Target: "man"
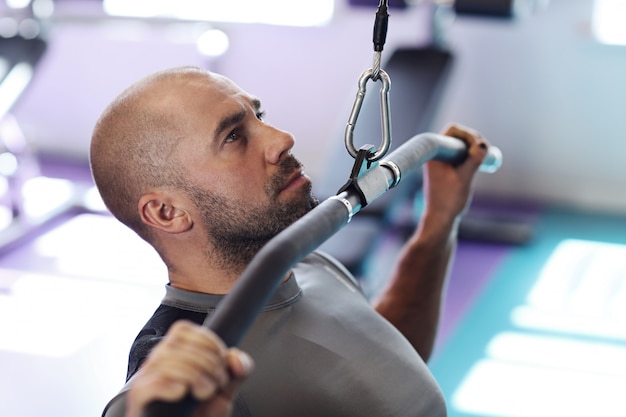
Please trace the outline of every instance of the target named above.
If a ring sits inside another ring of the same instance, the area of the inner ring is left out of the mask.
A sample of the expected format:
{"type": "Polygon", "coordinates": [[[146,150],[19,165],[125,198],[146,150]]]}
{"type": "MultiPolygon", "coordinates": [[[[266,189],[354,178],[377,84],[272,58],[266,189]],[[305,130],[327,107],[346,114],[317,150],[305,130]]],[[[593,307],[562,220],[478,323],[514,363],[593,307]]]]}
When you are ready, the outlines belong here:
{"type": "MultiPolygon", "coordinates": [[[[263,244],[317,205],[301,163],[292,156],[293,136],[264,122],[260,102],[225,77],[198,68],[184,67],[157,72],[126,89],[105,111],[95,127],[90,154],[93,177],[109,210],[155,248],[168,267],[169,283],[164,301],[135,340],[130,356],[126,389],[110,403],[106,416],[118,416],[121,402],[154,397],[162,388],[147,389],[143,382],[149,370],[175,383],[202,400],[214,397],[199,394],[189,378],[181,375],[192,366],[177,356],[177,348],[168,351],[178,359],[158,361],[164,343],[181,331],[174,323],[201,323],[228,291],[263,244]]],[[[473,176],[486,154],[487,142],[476,132],[453,124],[443,132],[467,142],[469,158],[458,167],[432,160],[425,165],[426,208],[415,233],[406,244],[387,286],[371,307],[342,265],[325,254],[314,252],[289,273],[244,338],[240,347],[254,358],[255,369],[232,400],[233,416],[445,416],[444,398],[425,364],[434,345],[448,265],[454,250],[458,220],[470,198],[473,176]]],[[[162,394],[158,398],[182,398],[179,392],[162,394]]],[[[211,366],[204,370],[205,379],[211,379],[211,366]]],[[[127,407],[140,410],[147,402],[127,407]]]]}

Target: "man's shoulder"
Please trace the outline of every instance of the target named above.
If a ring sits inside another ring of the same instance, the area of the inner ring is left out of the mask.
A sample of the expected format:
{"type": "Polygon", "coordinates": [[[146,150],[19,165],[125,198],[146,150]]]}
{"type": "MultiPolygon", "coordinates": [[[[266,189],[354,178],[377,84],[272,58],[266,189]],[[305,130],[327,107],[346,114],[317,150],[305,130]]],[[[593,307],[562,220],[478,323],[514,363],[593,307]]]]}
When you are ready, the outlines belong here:
{"type": "Polygon", "coordinates": [[[331,255],[325,252],[318,250],[316,250],[304,258],[299,264],[311,267],[322,267],[333,274],[337,278],[361,291],[360,285],[356,278],[353,275],[344,265],[331,255]]]}

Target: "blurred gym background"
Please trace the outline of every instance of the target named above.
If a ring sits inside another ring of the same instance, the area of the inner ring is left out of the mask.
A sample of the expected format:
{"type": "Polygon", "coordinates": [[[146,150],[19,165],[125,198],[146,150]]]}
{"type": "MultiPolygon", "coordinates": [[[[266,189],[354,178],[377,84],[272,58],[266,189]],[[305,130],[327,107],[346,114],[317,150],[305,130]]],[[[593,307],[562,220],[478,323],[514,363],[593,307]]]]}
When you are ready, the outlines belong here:
{"type": "MultiPolygon", "coordinates": [[[[450,416],[489,416],[512,417],[626,415],[622,394],[626,380],[626,176],[623,161],[626,150],[626,2],[618,0],[392,0],[382,67],[390,73],[393,148],[416,133],[438,131],[451,121],[474,127],[504,152],[504,164],[496,174],[479,174],[475,199],[461,225],[459,247],[448,290],[441,331],[432,368],[448,399],[450,416]]],[[[372,65],[372,28],[377,0],[242,1],[72,0],[4,0],[0,2],[0,416],[17,417],[43,414],[53,417],[96,416],[124,382],[127,351],[134,336],[162,297],[166,273],[154,251],[108,215],[92,186],[87,160],[91,131],[100,112],[126,86],[153,71],[177,65],[197,65],[222,73],[262,99],[270,122],[296,135],[295,153],[303,161],[320,197],[331,195],[347,180],[352,161],[344,149],[343,133],[361,73],[372,65]]],[[[391,191],[322,247],[350,266],[370,295],[376,291],[396,255],[398,247],[420,214],[419,178],[413,178],[416,186],[391,191]]],[[[379,144],[379,110],[369,93],[354,138],[365,143],[379,144]]]]}

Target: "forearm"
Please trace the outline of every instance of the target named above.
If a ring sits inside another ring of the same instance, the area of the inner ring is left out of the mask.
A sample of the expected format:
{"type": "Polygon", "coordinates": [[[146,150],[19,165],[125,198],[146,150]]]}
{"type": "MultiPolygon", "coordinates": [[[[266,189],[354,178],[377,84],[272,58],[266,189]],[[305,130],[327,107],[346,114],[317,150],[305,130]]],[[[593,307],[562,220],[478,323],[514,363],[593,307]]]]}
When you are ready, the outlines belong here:
{"type": "Polygon", "coordinates": [[[450,263],[455,249],[456,239],[457,220],[448,216],[433,213],[423,215],[417,230],[404,247],[391,277],[386,287],[374,302],[375,309],[404,334],[425,361],[429,359],[433,349],[438,329],[444,292],[450,263]]]}
{"type": "Polygon", "coordinates": [[[449,265],[456,245],[456,234],[459,220],[470,201],[473,178],[486,154],[489,145],[477,131],[458,125],[449,125],[444,134],[462,139],[468,146],[468,157],[461,165],[454,165],[432,160],[424,165],[424,190],[426,209],[415,234],[406,244],[400,256],[394,272],[388,283],[375,305],[376,309],[404,334],[425,361],[429,359],[433,349],[438,328],[449,265]]]}

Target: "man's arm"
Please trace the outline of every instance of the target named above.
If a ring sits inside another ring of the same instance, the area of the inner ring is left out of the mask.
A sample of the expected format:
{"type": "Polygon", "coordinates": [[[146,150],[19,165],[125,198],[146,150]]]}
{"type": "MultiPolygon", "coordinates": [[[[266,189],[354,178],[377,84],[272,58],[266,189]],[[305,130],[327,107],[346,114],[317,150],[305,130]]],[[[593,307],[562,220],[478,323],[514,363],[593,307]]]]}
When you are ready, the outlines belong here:
{"type": "Polygon", "coordinates": [[[463,164],[457,166],[437,161],[430,161],[424,165],[424,183],[425,209],[416,230],[403,248],[393,273],[386,287],[374,302],[375,309],[404,334],[425,361],[429,359],[433,349],[438,328],[443,296],[450,262],[454,253],[458,224],[461,215],[470,201],[473,178],[486,154],[487,143],[477,132],[459,125],[451,125],[442,133],[464,140],[469,146],[469,156],[463,164]]]}

